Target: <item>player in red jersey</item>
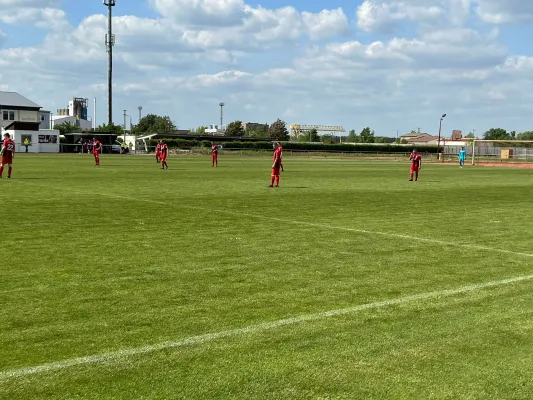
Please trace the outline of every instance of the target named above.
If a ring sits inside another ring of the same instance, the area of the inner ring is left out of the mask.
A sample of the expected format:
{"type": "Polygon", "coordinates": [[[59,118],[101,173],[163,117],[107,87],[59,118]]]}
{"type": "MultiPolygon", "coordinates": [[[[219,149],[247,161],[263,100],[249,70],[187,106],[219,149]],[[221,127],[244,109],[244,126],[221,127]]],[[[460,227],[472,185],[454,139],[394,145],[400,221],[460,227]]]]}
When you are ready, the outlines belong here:
{"type": "Polygon", "coordinates": [[[161,142],[158,142],[156,146],[155,152],[156,162],[156,163],[160,163],[161,147],[161,142]]]}
{"type": "Polygon", "coordinates": [[[160,155],[161,165],[161,169],[168,169],[168,165],[166,161],[166,159],[168,155],[168,148],[167,144],[163,143],[162,139],[159,143],[160,143],[160,155]]]}
{"type": "Polygon", "coordinates": [[[283,163],[283,158],[282,160],[283,154],[283,149],[281,144],[279,143],[278,143],[280,150],[280,167],[282,172],[284,172],[283,163]]]}
{"type": "Polygon", "coordinates": [[[217,144],[213,142],[212,143],[211,151],[212,155],[212,167],[218,167],[218,151],[219,149],[217,144]]]}
{"type": "Polygon", "coordinates": [[[93,147],[92,147],[94,159],[95,161],[95,166],[100,166],[100,162],[99,155],[101,153],[102,149],[102,145],[100,141],[95,138],[93,138],[93,147]]]}
{"type": "Polygon", "coordinates": [[[4,140],[0,151],[1,155],[0,172],[0,178],[2,178],[4,167],[4,165],[8,164],[8,178],[11,178],[12,168],[12,164],[14,156],[15,150],[15,143],[10,137],[9,133],[4,133],[4,140]]]}
{"type": "Polygon", "coordinates": [[[413,181],[413,177],[415,177],[415,181],[417,181],[418,180],[419,172],[422,163],[420,154],[415,150],[417,149],[413,149],[411,154],[410,157],[411,164],[410,171],[410,177],[409,181],[413,181]]]}
{"type": "Polygon", "coordinates": [[[281,162],[281,145],[277,142],[273,144],[274,154],[273,159],[271,179],[271,183],[268,187],[274,187],[274,182],[276,183],[275,187],[279,187],[280,172],[281,162]]]}

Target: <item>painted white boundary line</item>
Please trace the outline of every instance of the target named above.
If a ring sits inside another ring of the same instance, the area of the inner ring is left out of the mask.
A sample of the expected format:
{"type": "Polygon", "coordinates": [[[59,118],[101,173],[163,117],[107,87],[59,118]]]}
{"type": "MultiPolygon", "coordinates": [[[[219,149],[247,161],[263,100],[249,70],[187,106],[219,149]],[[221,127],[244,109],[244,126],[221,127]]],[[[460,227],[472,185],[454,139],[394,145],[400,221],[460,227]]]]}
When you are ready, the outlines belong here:
{"type": "Polygon", "coordinates": [[[186,205],[182,205],[173,203],[148,199],[99,193],[99,195],[119,199],[171,206],[191,209],[194,210],[246,217],[287,223],[333,230],[339,230],[370,235],[387,237],[391,238],[407,240],[415,242],[421,242],[437,244],[443,246],[460,247],[468,249],[495,252],[517,256],[529,257],[533,257],[533,253],[526,253],[480,245],[445,241],[437,239],[420,237],[409,235],[378,231],[374,231],[316,223],[288,219],[228,210],[210,209],[202,207],[186,205]]]}
{"type": "Polygon", "coordinates": [[[10,370],[0,372],[0,381],[37,374],[63,370],[73,367],[79,366],[109,363],[121,363],[128,357],[192,345],[201,344],[225,338],[257,333],[285,326],[324,319],[329,317],[346,315],[362,311],[444,297],[472,292],[482,289],[512,284],[520,282],[533,280],[533,275],[527,275],[501,280],[469,285],[453,289],[441,290],[392,299],[368,303],[346,308],[297,316],[266,323],[262,323],[245,327],[184,338],[174,341],[170,341],[91,356],[68,359],[36,366],[10,370]]]}

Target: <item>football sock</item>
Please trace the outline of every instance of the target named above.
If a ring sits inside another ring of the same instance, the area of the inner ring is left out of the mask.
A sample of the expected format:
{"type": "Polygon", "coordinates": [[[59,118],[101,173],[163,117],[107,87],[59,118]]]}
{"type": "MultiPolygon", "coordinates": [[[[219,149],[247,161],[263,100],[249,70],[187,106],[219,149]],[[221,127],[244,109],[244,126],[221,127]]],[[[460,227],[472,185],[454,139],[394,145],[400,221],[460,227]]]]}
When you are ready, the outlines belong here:
{"type": "Polygon", "coordinates": [[[275,177],[273,174],[271,177],[271,186],[273,186],[274,185],[275,177]]]}
{"type": "Polygon", "coordinates": [[[12,169],[12,167],[8,167],[8,178],[11,177],[12,169]]]}
{"type": "Polygon", "coordinates": [[[275,177],[276,185],[277,186],[279,186],[279,176],[277,176],[275,177]]]}
{"type": "Polygon", "coordinates": [[[1,166],[0,167],[0,176],[4,175],[3,174],[3,169],[4,169],[3,165],[1,166]]]}

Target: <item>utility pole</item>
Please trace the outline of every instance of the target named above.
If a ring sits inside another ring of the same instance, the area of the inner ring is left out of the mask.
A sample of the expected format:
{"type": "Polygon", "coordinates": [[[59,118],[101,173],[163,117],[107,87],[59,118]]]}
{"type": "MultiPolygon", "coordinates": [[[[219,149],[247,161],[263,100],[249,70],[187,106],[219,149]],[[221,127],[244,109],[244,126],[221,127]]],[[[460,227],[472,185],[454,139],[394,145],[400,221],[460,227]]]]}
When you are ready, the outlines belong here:
{"type": "Polygon", "coordinates": [[[222,129],[223,123],[223,107],[226,105],[222,102],[219,103],[220,111],[220,129],[222,129]]]}
{"type": "Polygon", "coordinates": [[[106,49],[108,54],[108,125],[111,125],[113,123],[112,102],[112,64],[113,60],[112,55],[112,50],[115,43],[115,37],[112,32],[112,9],[116,4],[116,0],[103,0],[103,4],[108,7],[108,32],[105,38],[106,49]]]}
{"type": "Polygon", "coordinates": [[[138,106],[139,118],[139,123],[140,123],[142,115],[142,106],[138,106]]]}
{"type": "Polygon", "coordinates": [[[446,116],[446,114],[443,114],[440,119],[439,129],[438,136],[437,156],[437,157],[442,159],[440,151],[441,132],[442,126],[442,122],[443,120],[446,116]]]}
{"type": "Polygon", "coordinates": [[[127,110],[123,110],[123,119],[124,117],[123,128],[125,132],[126,130],[126,124],[127,110]]]}

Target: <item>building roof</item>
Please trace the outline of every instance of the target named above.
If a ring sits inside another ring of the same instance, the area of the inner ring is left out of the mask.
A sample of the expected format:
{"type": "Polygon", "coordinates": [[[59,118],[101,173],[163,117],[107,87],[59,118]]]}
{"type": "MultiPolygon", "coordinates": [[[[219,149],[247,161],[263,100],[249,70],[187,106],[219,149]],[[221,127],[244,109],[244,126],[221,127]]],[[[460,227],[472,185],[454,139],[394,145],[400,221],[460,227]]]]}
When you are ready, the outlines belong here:
{"type": "Polygon", "coordinates": [[[42,107],[35,103],[15,92],[10,92],[0,91],[0,105],[5,106],[19,107],[30,108],[36,108],[40,109],[42,107]]]}
{"type": "Polygon", "coordinates": [[[415,137],[407,138],[408,142],[411,143],[425,143],[439,139],[435,136],[433,136],[425,134],[417,137],[415,137]]]}
{"type": "Polygon", "coordinates": [[[427,136],[432,136],[427,133],[417,132],[409,132],[411,133],[407,133],[401,136],[400,137],[400,138],[405,139],[415,138],[427,136]]]}

